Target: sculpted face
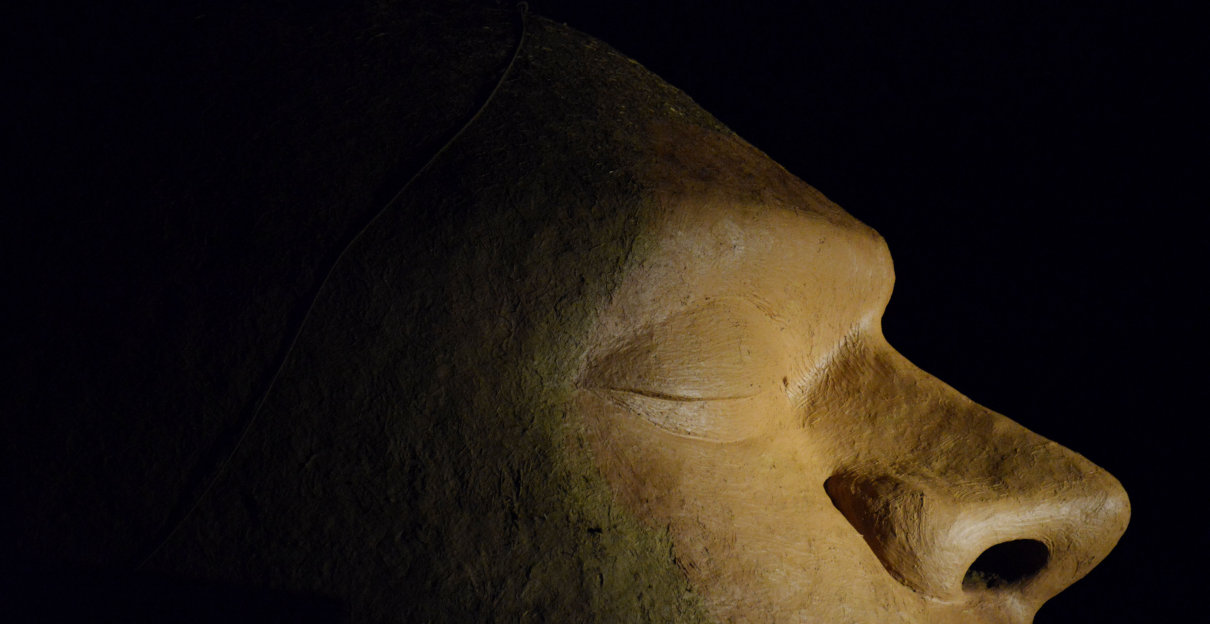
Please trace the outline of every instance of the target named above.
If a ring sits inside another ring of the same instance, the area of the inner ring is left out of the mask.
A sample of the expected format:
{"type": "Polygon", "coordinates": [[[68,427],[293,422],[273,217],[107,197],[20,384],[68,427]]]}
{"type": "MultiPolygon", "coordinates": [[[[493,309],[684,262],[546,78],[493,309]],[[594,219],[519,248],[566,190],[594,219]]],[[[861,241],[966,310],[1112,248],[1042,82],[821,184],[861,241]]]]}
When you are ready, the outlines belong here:
{"type": "Polygon", "coordinates": [[[668,528],[675,558],[713,614],[724,621],[915,622],[1029,622],[1040,604],[1086,573],[1113,547],[1128,521],[1128,499],[1115,479],[1080,456],[979,405],[911,364],[886,343],[879,325],[895,279],[890,256],[881,237],[742,142],[708,132],[656,129],[658,157],[649,174],[656,182],[659,209],[646,245],[597,321],[575,395],[597,463],[623,505],[655,528],[668,528]]]}
{"type": "MultiPolygon", "coordinates": [[[[116,602],[152,606],[222,602],[249,589],[333,599],[352,622],[697,621],[863,623],[1028,622],[1041,603],[1087,572],[1113,547],[1128,521],[1128,501],[1118,482],[1087,460],[968,400],[893,351],[879,329],[894,280],[890,255],[878,235],[735,136],[681,93],[604,44],[551,21],[465,3],[381,2],[372,9],[287,16],[255,10],[167,20],[182,47],[142,68],[88,61],[77,68],[98,93],[83,119],[51,124],[67,146],[84,137],[88,153],[120,155],[40,168],[76,180],[47,224],[26,278],[42,329],[23,338],[12,456],[22,472],[14,511],[17,577],[27,559],[240,589],[177,593],[135,578],[116,602]],[[164,76],[198,80],[165,93],[164,76]],[[123,598],[167,594],[168,603],[123,598]]],[[[108,579],[78,600],[92,620],[151,619],[93,612],[108,579]]],[[[158,29],[132,49],[159,49],[165,31],[158,29]]],[[[54,71],[48,93],[74,94],[54,71]]],[[[75,586],[81,575],[69,574],[54,587],[75,586]]]]}

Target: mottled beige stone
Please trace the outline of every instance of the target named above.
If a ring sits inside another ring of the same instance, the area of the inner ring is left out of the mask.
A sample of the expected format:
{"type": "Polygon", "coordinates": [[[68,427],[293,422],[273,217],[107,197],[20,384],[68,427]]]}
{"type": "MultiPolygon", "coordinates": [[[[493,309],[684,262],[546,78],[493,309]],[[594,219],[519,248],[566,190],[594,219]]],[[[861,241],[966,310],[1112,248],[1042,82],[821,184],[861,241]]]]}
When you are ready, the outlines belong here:
{"type": "Polygon", "coordinates": [[[700,129],[656,128],[659,156],[650,172],[660,205],[649,255],[633,263],[596,324],[577,397],[599,464],[625,506],[655,526],[668,526],[679,563],[716,616],[733,622],[1028,622],[1043,602],[1088,572],[1113,547],[1126,527],[1130,506],[1118,481],[1090,461],[975,403],[910,363],[886,343],[879,325],[895,280],[890,255],[881,237],[741,141],[700,129]],[[1001,560],[972,566],[981,554],[1000,543],[1001,560]]]}
{"type": "Polygon", "coordinates": [[[680,92],[607,45],[548,20],[470,4],[409,2],[358,3],[285,14],[250,6],[231,12],[185,13],[131,45],[88,20],[77,31],[94,50],[155,50],[137,67],[84,64],[63,92],[64,111],[88,93],[86,112],[59,134],[88,129],[77,169],[46,166],[64,186],[34,254],[47,264],[25,280],[54,293],[16,360],[6,441],[12,472],[13,570],[43,567],[79,596],[117,595],[109,614],[88,599],[56,601],[88,611],[86,621],[138,621],[211,608],[216,620],[293,621],[319,603],[350,622],[815,622],[825,624],[1027,622],[1040,604],[1100,562],[1125,528],[1129,504],[1118,482],[1087,460],[970,401],[909,363],[886,343],[878,325],[894,281],[890,257],[882,238],[732,133],[680,92]],[[132,617],[126,595],[164,599],[151,616],[132,617]],[[249,609],[268,594],[281,612],[249,609]],[[190,591],[161,592],[165,580],[190,591]]]}

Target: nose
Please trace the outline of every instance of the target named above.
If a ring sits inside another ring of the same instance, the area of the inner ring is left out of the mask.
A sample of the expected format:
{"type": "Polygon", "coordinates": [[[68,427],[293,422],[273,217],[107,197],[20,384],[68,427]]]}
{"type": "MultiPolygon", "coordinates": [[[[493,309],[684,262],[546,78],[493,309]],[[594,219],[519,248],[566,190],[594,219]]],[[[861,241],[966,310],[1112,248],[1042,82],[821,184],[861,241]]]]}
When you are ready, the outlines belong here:
{"type": "Polygon", "coordinates": [[[1124,531],[1130,515],[1127,493],[1111,475],[1074,452],[1029,431],[1010,420],[976,404],[887,348],[856,348],[829,375],[828,389],[856,383],[858,402],[846,405],[867,422],[857,427],[815,412],[813,424],[842,451],[824,487],[838,510],[860,534],[889,573],[907,587],[944,602],[965,602],[1013,615],[1009,621],[1028,621],[1041,604],[1086,574],[1110,552],[1124,531]]]}
{"type": "Polygon", "coordinates": [[[1016,488],[993,478],[979,480],[908,470],[897,473],[883,469],[847,469],[827,479],[824,486],[838,509],[859,532],[890,574],[912,589],[946,601],[964,600],[1000,603],[1013,610],[1036,610],[1042,603],[1083,576],[1111,550],[1126,527],[1129,511],[1125,492],[1112,477],[1087,463],[1077,476],[1070,471],[1080,463],[1071,452],[1051,443],[1022,453],[1037,466],[1057,464],[1060,470],[1040,469],[1034,475],[1038,481],[1057,476],[1048,487],[1016,488]]]}

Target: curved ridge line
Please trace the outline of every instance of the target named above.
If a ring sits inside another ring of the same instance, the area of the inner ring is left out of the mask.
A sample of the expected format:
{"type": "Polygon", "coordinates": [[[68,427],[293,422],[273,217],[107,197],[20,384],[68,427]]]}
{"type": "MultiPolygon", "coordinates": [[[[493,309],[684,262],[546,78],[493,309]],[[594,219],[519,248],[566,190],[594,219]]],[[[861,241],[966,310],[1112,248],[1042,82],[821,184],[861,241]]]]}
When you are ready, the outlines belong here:
{"type": "Polygon", "coordinates": [[[280,377],[308,322],[318,300],[337,268],[348,253],[383,215],[400,200],[413,183],[425,173],[479,118],[496,96],[511,73],[519,57],[528,33],[528,3],[520,2],[517,6],[521,23],[521,33],[509,62],[492,90],[470,119],[417,170],[391,199],[386,202],[347,243],[330,266],[311,300],[303,317],[266,388],[260,396],[252,413],[243,427],[235,444],[217,467],[215,473],[203,490],[180,518],[172,522],[168,531],[133,568],[140,571],[177,533],[211,492],[246,439],[261,410],[280,377]]]}

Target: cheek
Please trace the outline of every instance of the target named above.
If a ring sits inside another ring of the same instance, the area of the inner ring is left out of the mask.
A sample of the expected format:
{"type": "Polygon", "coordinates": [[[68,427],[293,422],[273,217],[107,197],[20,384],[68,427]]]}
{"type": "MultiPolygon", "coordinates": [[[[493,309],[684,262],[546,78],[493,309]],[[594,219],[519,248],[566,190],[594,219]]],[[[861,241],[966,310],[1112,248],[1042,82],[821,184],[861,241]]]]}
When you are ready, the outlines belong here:
{"type": "Polygon", "coordinates": [[[809,504],[812,492],[828,500],[822,486],[828,462],[815,461],[804,431],[792,425],[788,401],[770,401],[761,406],[759,418],[751,418],[750,435],[739,441],[723,442],[680,436],[656,425],[625,406],[588,390],[577,393],[577,408],[596,463],[620,500],[644,519],[657,526],[690,522],[725,527],[736,517],[773,519],[780,513],[809,504]]]}
{"type": "Polygon", "coordinates": [[[806,431],[786,424],[791,420],[788,405],[785,414],[769,414],[771,426],[746,441],[727,443],[704,442],[669,434],[610,403],[587,395],[579,405],[594,457],[622,505],[653,527],[670,530],[677,560],[695,586],[723,616],[749,617],[755,613],[794,613],[823,596],[860,594],[873,588],[855,588],[852,578],[879,578],[880,566],[831,502],[823,486],[830,463],[815,456],[806,431]],[[837,578],[851,579],[846,585],[832,583],[837,578]]]}

